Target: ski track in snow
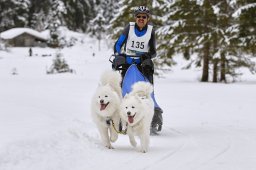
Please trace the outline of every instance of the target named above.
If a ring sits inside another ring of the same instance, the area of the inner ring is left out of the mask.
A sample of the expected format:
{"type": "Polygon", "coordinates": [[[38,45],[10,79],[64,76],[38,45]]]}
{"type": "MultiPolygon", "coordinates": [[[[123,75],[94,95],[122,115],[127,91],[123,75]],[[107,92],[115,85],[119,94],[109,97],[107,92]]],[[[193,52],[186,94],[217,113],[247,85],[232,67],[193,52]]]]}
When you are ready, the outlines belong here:
{"type": "MultiPolygon", "coordinates": [[[[161,80],[156,87],[159,93],[159,103],[164,107],[164,124],[160,135],[150,137],[150,147],[148,153],[141,153],[130,145],[128,136],[120,135],[118,140],[113,145],[114,149],[108,149],[102,146],[99,134],[89,115],[89,101],[101,73],[106,68],[110,68],[106,60],[106,53],[94,58],[89,58],[91,50],[88,50],[88,54],[84,53],[88,47],[84,47],[79,50],[66,50],[70,56],[80,56],[80,53],[88,57],[88,61],[83,57],[70,60],[75,66],[71,68],[77,69],[77,75],[51,75],[45,76],[45,64],[51,63],[52,58],[21,58],[16,54],[9,54],[1,58],[0,69],[1,74],[0,102],[1,116],[0,137],[5,137],[0,140],[0,170],[77,170],[94,169],[115,170],[119,169],[126,170],[145,170],[165,169],[180,170],[255,170],[256,164],[256,128],[254,123],[255,83],[230,85],[217,84],[213,85],[187,81],[190,76],[185,70],[182,79],[180,74],[170,74],[171,79],[161,80]],[[18,67],[19,76],[10,76],[9,72],[14,67],[18,67]],[[166,89],[171,89],[167,94],[166,89]],[[91,74],[92,69],[96,70],[91,74]]],[[[21,52],[25,53],[24,49],[15,49],[21,52]]],[[[48,49],[37,49],[43,52],[48,49]]]]}
{"type": "MultiPolygon", "coordinates": [[[[181,143],[177,147],[173,149],[174,148],[168,148],[167,152],[164,153],[163,156],[158,156],[157,155],[156,160],[155,160],[151,163],[147,165],[147,166],[143,168],[143,170],[145,169],[149,169],[153,166],[157,167],[157,164],[161,164],[161,162],[166,160],[166,159],[170,160],[172,158],[170,157],[175,157],[175,154],[182,150],[187,143],[187,140],[186,140],[181,143]]],[[[168,134],[172,135],[174,134],[178,136],[176,137],[183,137],[187,138],[187,136],[183,133],[174,129],[170,128],[166,127],[168,128],[165,128],[168,133],[168,134]]],[[[162,136],[161,135],[160,133],[158,137],[162,136]]]]}
{"type": "MultiPolygon", "coordinates": [[[[217,127],[206,127],[206,132],[210,134],[212,133],[210,132],[223,133],[221,141],[216,147],[210,149],[212,150],[207,152],[209,147],[210,143],[206,144],[199,141],[203,140],[191,134],[175,129],[166,127],[171,134],[176,133],[180,138],[184,138],[180,145],[173,148],[165,148],[169,151],[163,153],[160,155],[151,156],[153,157],[145,167],[140,169],[155,169],[165,163],[169,163],[169,165],[174,165],[173,168],[176,169],[192,169],[199,170],[210,169],[214,169],[212,165],[216,165],[216,162],[221,162],[222,158],[226,156],[230,157],[229,156],[233,154],[232,148],[238,147],[235,143],[241,143],[245,140],[243,135],[236,136],[236,134],[231,132],[224,127],[223,128],[217,127]],[[183,160],[180,158],[186,154],[183,153],[192,148],[195,148],[195,153],[189,153],[193,156],[187,161],[183,158],[184,163],[178,164],[173,163],[177,160],[183,160]],[[205,151],[204,153],[204,149],[206,149],[205,151]]],[[[251,139],[245,139],[248,141],[251,139]]],[[[234,154],[239,154],[238,152],[234,154]]]]}
{"type": "MultiPolygon", "coordinates": [[[[17,167],[25,167],[28,169],[32,169],[35,167],[29,168],[29,164],[35,162],[42,165],[38,170],[51,169],[68,169],[72,167],[65,164],[62,166],[50,165],[47,167],[47,162],[52,158],[62,164],[67,158],[68,162],[77,160],[75,159],[83,158],[86,163],[84,164],[79,161],[75,162],[84,168],[93,168],[97,162],[96,160],[100,153],[103,154],[102,158],[106,159],[101,163],[106,163],[111,160],[113,161],[120,153],[123,158],[118,158],[119,162],[113,163],[104,169],[128,169],[132,168],[137,169],[154,169],[167,163],[171,165],[176,169],[193,169],[197,170],[210,169],[211,165],[216,163],[218,159],[220,160],[227,155],[233,154],[232,149],[245,141],[251,143],[252,138],[241,134],[238,135],[225,127],[214,126],[198,128],[204,132],[209,139],[205,139],[200,135],[194,134],[181,128],[163,127],[163,130],[160,135],[155,136],[151,136],[152,144],[148,153],[144,154],[131,147],[128,141],[128,136],[122,136],[120,140],[127,140],[127,145],[122,147],[118,141],[112,145],[116,148],[113,150],[109,150],[102,146],[98,135],[97,129],[91,128],[92,124],[78,120],[74,120],[72,125],[64,131],[58,132],[53,134],[47,138],[38,140],[22,141],[13,143],[3,150],[5,151],[0,153],[0,170],[7,170],[20,169],[17,167]],[[216,134],[221,134],[221,143],[214,144],[208,143],[214,136],[213,135],[216,134]],[[186,151],[193,149],[188,160],[186,153],[186,151]],[[103,158],[109,154],[110,154],[110,158],[103,158]],[[93,162],[89,165],[87,163],[91,161],[93,162]],[[184,160],[180,160],[182,156],[184,160]],[[98,156],[91,156],[95,154],[98,156]],[[135,164],[137,167],[133,168],[135,164]]],[[[80,169],[78,166],[72,169],[80,169]]]]}
{"type": "Polygon", "coordinates": [[[213,161],[218,158],[224,154],[226,154],[230,149],[232,145],[232,140],[231,140],[229,132],[223,128],[219,130],[222,131],[226,133],[225,138],[226,141],[222,142],[225,144],[223,146],[219,147],[217,151],[216,151],[217,153],[212,156],[208,159],[204,161],[201,165],[205,165],[213,161]]]}

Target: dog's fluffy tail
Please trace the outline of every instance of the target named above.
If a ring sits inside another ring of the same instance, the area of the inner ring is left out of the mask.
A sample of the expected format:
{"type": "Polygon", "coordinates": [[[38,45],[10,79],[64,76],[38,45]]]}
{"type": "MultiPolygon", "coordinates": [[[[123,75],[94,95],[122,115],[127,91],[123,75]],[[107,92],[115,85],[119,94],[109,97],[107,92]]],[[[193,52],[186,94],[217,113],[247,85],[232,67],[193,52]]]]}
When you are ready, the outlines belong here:
{"type": "Polygon", "coordinates": [[[101,75],[100,82],[101,85],[108,85],[106,84],[110,85],[121,97],[121,84],[122,78],[121,74],[117,71],[111,70],[107,70],[109,71],[106,71],[101,75]]]}
{"type": "Polygon", "coordinates": [[[119,87],[122,79],[121,75],[118,71],[108,70],[109,71],[105,71],[101,76],[100,81],[102,85],[107,85],[105,84],[113,85],[111,84],[116,85],[117,85],[118,83],[119,87]]]}
{"type": "Polygon", "coordinates": [[[145,82],[141,81],[136,83],[132,86],[132,90],[131,92],[132,94],[136,94],[140,96],[143,96],[150,97],[150,96],[153,91],[153,87],[149,82],[145,82]]]}

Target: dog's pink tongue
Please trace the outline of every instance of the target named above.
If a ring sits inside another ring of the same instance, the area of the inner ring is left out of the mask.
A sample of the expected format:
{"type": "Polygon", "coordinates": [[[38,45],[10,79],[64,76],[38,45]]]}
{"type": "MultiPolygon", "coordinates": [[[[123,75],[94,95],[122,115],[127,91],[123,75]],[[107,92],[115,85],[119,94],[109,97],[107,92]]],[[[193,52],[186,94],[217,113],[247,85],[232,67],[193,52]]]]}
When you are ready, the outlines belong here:
{"type": "Polygon", "coordinates": [[[105,109],[107,105],[105,104],[101,104],[100,107],[100,111],[104,110],[105,109]]]}
{"type": "Polygon", "coordinates": [[[128,119],[129,123],[133,123],[134,119],[133,120],[133,116],[128,116],[128,119]]]}

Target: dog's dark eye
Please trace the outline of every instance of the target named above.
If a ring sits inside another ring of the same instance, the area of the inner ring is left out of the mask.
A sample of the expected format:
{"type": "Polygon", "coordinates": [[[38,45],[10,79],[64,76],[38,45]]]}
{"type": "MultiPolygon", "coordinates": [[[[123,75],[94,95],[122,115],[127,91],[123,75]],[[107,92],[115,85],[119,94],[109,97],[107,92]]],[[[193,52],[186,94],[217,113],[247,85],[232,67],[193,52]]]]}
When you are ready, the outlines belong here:
{"type": "Polygon", "coordinates": [[[136,107],[132,106],[133,109],[136,107]]]}
{"type": "Polygon", "coordinates": [[[105,97],[108,97],[108,95],[105,95],[105,97]]]}
{"type": "Polygon", "coordinates": [[[100,96],[97,97],[100,98],[100,96]]]}
{"type": "Polygon", "coordinates": [[[128,109],[128,107],[124,107],[127,109],[128,109]]]}

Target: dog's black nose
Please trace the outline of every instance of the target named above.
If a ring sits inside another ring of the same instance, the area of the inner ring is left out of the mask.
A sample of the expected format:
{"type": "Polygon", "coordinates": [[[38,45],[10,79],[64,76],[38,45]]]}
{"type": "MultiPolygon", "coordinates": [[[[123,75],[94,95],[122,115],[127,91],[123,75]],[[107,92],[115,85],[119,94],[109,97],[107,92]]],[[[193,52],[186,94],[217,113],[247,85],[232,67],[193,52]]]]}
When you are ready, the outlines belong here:
{"type": "Polygon", "coordinates": [[[128,110],[127,115],[130,116],[131,114],[130,110],[129,112],[128,110]]]}
{"type": "Polygon", "coordinates": [[[104,102],[103,98],[101,101],[100,99],[100,103],[103,104],[104,102]]]}

